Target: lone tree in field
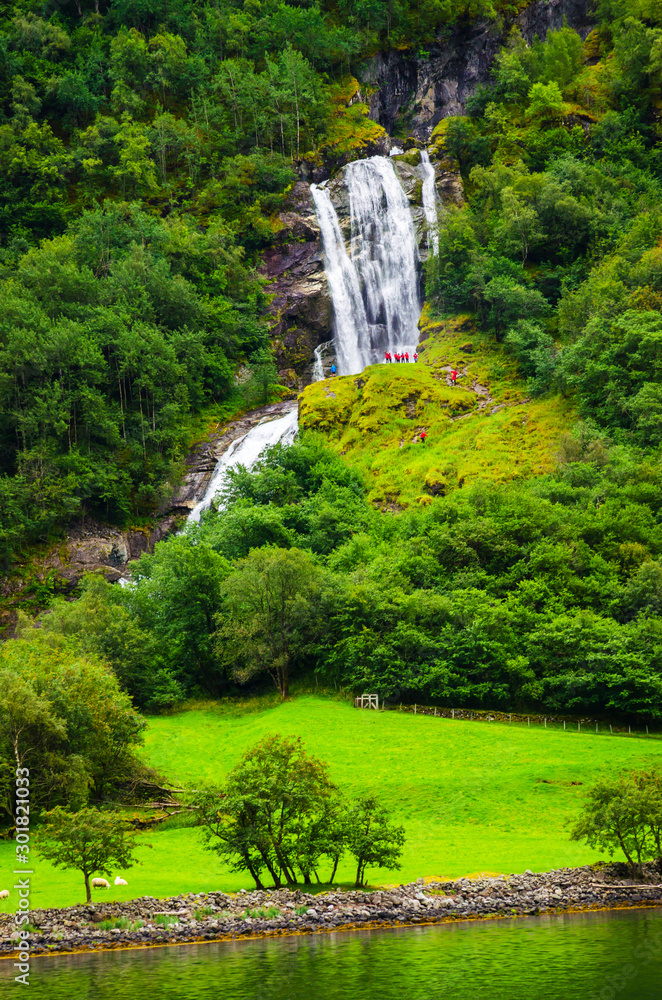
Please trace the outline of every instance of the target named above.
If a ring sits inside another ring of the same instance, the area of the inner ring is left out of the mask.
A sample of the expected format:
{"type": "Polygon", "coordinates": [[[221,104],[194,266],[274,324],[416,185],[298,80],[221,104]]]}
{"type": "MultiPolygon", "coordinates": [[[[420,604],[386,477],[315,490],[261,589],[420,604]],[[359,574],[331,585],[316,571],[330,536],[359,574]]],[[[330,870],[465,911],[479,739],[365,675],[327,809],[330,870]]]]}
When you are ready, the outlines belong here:
{"type": "Polygon", "coordinates": [[[374,797],[368,796],[358,799],[350,805],[347,814],[346,837],[346,846],[357,865],[355,886],[361,887],[365,884],[366,868],[371,867],[385,868],[389,870],[401,869],[400,859],[405,838],[403,827],[391,825],[386,809],[380,806],[374,797]]]}
{"type": "Polygon", "coordinates": [[[602,781],[590,789],[583,813],[571,830],[571,840],[586,841],[591,847],[607,851],[612,858],[616,850],[621,850],[630,866],[642,873],[643,862],[662,857],[662,774],[655,772],[634,772],[615,781],[602,781]]]}
{"type": "Polygon", "coordinates": [[[138,861],[132,854],[135,844],[135,837],[127,830],[124,822],[118,814],[85,807],[76,813],[68,812],[61,807],[57,807],[46,814],[47,826],[35,837],[35,845],[39,854],[59,868],[78,870],[83,874],[86,892],[86,902],[91,903],[90,880],[92,876],[100,874],[110,878],[112,868],[126,870],[138,861]]]}
{"type": "Polygon", "coordinates": [[[224,786],[198,794],[196,803],[207,848],[227,859],[233,872],[249,872],[258,889],[263,889],[266,874],[277,888],[284,884],[310,883],[314,877],[320,883],[319,868],[324,858],[331,867],[329,882],[334,880],[341,857],[348,850],[357,864],[357,885],[363,884],[367,865],[397,868],[404,836],[402,829],[389,824],[386,812],[374,799],[363,799],[354,804],[346,804],[329,778],[327,765],[307,753],[300,739],[275,736],[266,737],[246,753],[229,775],[224,786]]]}
{"type": "Polygon", "coordinates": [[[222,585],[225,597],[225,615],[219,615],[218,651],[238,679],[244,681],[264,670],[268,671],[283,700],[289,696],[290,665],[306,646],[319,588],[320,570],[309,554],[296,548],[288,549],[266,547],[251,551],[222,585]]]}

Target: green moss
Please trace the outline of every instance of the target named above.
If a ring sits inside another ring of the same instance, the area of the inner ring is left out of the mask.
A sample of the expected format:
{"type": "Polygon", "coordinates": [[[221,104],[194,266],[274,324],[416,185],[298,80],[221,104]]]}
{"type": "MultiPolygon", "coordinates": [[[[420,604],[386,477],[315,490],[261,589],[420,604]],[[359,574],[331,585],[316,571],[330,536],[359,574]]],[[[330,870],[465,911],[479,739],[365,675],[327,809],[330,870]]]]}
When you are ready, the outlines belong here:
{"type": "Polygon", "coordinates": [[[395,159],[401,160],[412,166],[418,166],[421,161],[420,151],[417,149],[411,149],[393,158],[395,159]]]}
{"type": "Polygon", "coordinates": [[[553,467],[559,440],[573,418],[569,403],[558,396],[528,399],[525,384],[518,376],[514,362],[467,315],[444,319],[423,313],[419,364],[371,366],[358,376],[329,379],[308,386],[301,397],[300,414],[302,428],[322,432],[339,452],[366,473],[371,499],[382,506],[423,504],[477,479],[505,481],[548,472],[553,467]],[[457,386],[451,386],[448,371],[454,366],[460,374],[457,386]],[[424,444],[419,437],[422,430],[428,435],[424,444]]]}

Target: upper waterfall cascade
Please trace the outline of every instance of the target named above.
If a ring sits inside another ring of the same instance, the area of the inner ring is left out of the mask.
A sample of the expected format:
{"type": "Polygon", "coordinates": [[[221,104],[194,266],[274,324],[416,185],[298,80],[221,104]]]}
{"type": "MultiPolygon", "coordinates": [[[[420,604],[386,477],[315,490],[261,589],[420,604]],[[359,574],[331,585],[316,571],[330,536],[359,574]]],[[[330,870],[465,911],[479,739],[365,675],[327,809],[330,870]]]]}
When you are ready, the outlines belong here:
{"type": "Polygon", "coordinates": [[[385,350],[413,350],[418,340],[417,325],[421,309],[418,266],[419,258],[410,205],[390,159],[377,156],[350,163],[345,169],[344,179],[349,196],[351,227],[351,249],[348,255],[337,214],[326,187],[311,186],[321,231],[325,257],[327,278],[334,306],[336,349],[340,374],[352,374],[381,359],[385,350]]]}
{"type": "Polygon", "coordinates": [[[426,150],[422,150],[420,154],[421,158],[421,169],[423,174],[422,195],[423,209],[427,225],[427,236],[428,248],[432,253],[437,253],[439,244],[437,229],[437,199],[435,183],[436,176],[434,168],[430,162],[429,156],[426,150]]]}

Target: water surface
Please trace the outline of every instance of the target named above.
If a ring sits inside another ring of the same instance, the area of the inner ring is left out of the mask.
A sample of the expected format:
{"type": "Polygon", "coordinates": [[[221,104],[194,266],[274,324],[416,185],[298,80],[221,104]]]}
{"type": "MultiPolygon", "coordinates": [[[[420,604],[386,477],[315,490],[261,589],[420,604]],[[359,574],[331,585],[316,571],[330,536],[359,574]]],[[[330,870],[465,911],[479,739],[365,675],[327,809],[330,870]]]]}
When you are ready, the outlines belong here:
{"type": "MultiPolygon", "coordinates": [[[[166,1000],[366,1000],[604,1000],[662,1000],[662,909],[560,916],[309,936],[34,959],[28,996],[33,1000],[133,1000],[142,996],[166,1000]]],[[[9,962],[0,962],[0,996],[8,997],[21,987],[10,982],[14,973],[9,962]]]]}

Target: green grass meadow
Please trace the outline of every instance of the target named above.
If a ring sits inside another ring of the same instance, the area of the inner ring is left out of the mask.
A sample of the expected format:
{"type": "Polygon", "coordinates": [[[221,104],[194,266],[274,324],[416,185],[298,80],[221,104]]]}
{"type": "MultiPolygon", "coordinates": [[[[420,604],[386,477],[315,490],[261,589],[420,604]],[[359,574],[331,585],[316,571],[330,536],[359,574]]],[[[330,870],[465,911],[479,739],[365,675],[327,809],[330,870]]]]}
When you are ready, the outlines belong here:
{"type": "MultiPolygon", "coordinates": [[[[645,738],[444,719],[401,713],[358,710],[346,701],[308,695],[275,706],[271,698],[241,711],[230,705],[212,705],[150,719],[144,753],[147,760],[170,777],[192,787],[221,780],[243,752],[267,732],[302,736],[309,750],[329,762],[332,779],[347,792],[377,792],[408,832],[401,872],[371,872],[373,884],[404,882],[423,876],[455,877],[481,872],[504,873],[577,865],[599,860],[594,851],[568,841],[564,822],[578,812],[583,792],[596,778],[626,769],[662,766],[662,740],[645,738]]],[[[97,899],[126,899],[144,895],[159,897],[193,891],[250,889],[251,879],[229,873],[214,854],[203,850],[198,829],[186,827],[145,833],[138,853],[143,863],[123,874],[129,885],[95,893],[97,899]]],[[[82,881],[76,873],[56,870],[33,854],[32,907],[67,905],[84,900],[82,881]]],[[[2,888],[13,886],[13,844],[1,843],[2,888]]],[[[15,910],[17,893],[12,889],[3,909],[15,910]]],[[[351,881],[350,864],[340,868],[339,882],[351,881]]]]}

